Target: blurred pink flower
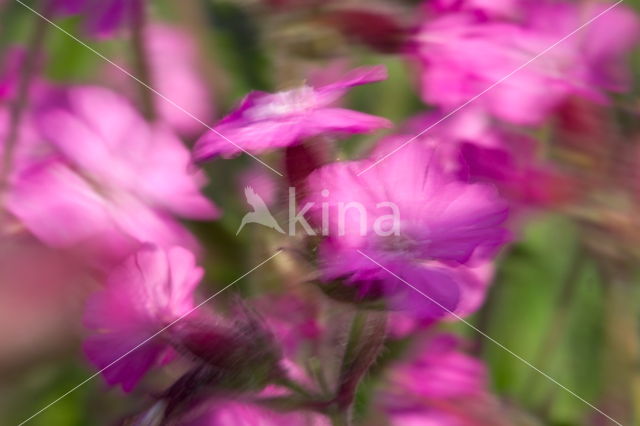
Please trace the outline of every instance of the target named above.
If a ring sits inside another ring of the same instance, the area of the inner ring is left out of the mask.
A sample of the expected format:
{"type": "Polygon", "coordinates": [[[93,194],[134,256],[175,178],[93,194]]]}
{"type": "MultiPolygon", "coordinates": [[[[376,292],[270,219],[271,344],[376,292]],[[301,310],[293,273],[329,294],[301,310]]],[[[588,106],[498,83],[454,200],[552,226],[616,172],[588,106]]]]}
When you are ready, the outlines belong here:
{"type": "Polygon", "coordinates": [[[486,367],[479,361],[459,351],[460,342],[454,335],[438,335],[423,342],[414,347],[408,358],[391,366],[377,395],[377,399],[386,412],[392,425],[423,426],[464,426],[470,424],[486,424],[501,425],[505,424],[496,417],[498,405],[488,392],[488,378],[486,367]]]}
{"type": "Polygon", "coordinates": [[[319,338],[323,332],[323,327],[318,317],[319,310],[316,305],[293,294],[277,296],[265,296],[256,300],[255,305],[264,318],[269,328],[274,334],[283,349],[286,356],[294,357],[305,342],[310,342],[319,338]]]}
{"type": "Polygon", "coordinates": [[[446,13],[427,20],[417,35],[417,56],[422,64],[422,94],[424,100],[448,110],[458,107],[509,75],[509,77],[474,101],[497,117],[518,124],[535,125],[540,123],[569,95],[580,95],[603,103],[607,99],[601,90],[624,90],[627,81],[623,65],[624,57],[637,40],[638,26],[636,16],[623,6],[612,10],[577,34],[557,45],[558,41],[604,10],[606,4],[586,5],[541,1],[523,5],[522,22],[511,20],[488,20],[471,13],[446,13]],[[552,49],[514,74],[511,73],[553,45],[552,49]],[[605,42],[597,34],[608,34],[605,42]]]}
{"type": "Polygon", "coordinates": [[[161,125],[149,126],[126,100],[107,90],[95,87],[80,87],[67,90],[62,97],[43,107],[36,116],[42,135],[61,153],[30,166],[15,177],[13,188],[7,199],[8,207],[34,234],[51,246],[69,246],[115,232],[124,234],[140,242],[150,242],[165,245],[177,244],[195,246],[193,239],[181,225],[173,219],[172,214],[195,219],[209,219],[218,216],[217,208],[198,191],[205,182],[203,175],[189,169],[189,152],[169,130],[161,125]]]}
{"type": "MultiPolygon", "coordinates": [[[[456,283],[460,284],[459,289],[460,293],[458,306],[448,315],[443,319],[453,321],[459,321],[460,317],[465,317],[471,315],[481,308],[494,277],[494,263],[479,256],[480,260],[471,262],[471,266],[463,265],[458,265],[451,272],[455,279],[456,283]]],[[[403,312],[393,312],[390,316],[388,324],[388,332],[390,336],[397,339],[404,338],[409,336],[416,332],[432,325],[432,321],[422,321],[414,316],[408,315],[403,312]]]]}
{"type": "Polygon", "coordinates": [[[86,327],[93,331],[84,344],[86,355],[96,367],[104,370],[102,374],[110,385],[120,384],[125,391],[131,391],[147,371],[167,357],[170,350],[167,336],[173,332],[173,327],[155,338],[134,349],[173,321],[190,312],[194,306],[193,293],[203,274],[203,270],[196,266],[194,255],[184,248],[174,247],[166,250],[151,246],[144,246],[110,274],[105,289],[91,296],[88,301],[84,319],[86,327]],[[132,352],[116,362],[121,357],[132,350],[132,352]]]}
{"type": "Polygon", "coordinates": [[[604,1],[580,2],[562,2],[546,0],[538,2],[529,2],[524,10],[527,17],[526,24],[538,31],[553,35],[558,40],[574,31],[590,19],[600,15],[587,26],[567,40],[578,52],[579,57],[584,61],[584,66],[577,68],[579,73],[575,76],[588,85],[592,85],[599,89],[621,93],[630,89],[631,79],[631,66],[627,60],[640,39],[640,21],[634,10],[624,5],[617,5],[612,8],[613,2],[604,1]]]}
{"type": "Polygon", "coordinates": [[[65,15],[73,15],[80,14],[85,17],[87,31],[93,36],[99,38],[107,38],[113,36],[119,28],[130,21],[133,13],[141,13],[145,0],[51,0],[51,6],[54,14],[65,15]]]}
{"type": "Polygon", "coordinates": [[[544,163],[536,158],[532,145],[536,142],[524,137],[509,141],[513,144],[495,148],[487,147],[470,142],[461,144],[461,155],[470,177],[474,180],[495,183],[503,196],[517,205],[524,207],[549,208],[565,203],[574,199],[577,194],[577,183],[569,176],[561,173],[553,168],[551,164],[544,163]],[[520,146],[516,142],[520,142],[520,146]]]}
{"type": "Polygon", "coordinates": [[[425,5],[428,11],[435,13],[444,13],[458,11],[464,11],[477,13],[481,13],[487,16],[516,16],[522,11],[523,7],[527,0],[425,0],[425,5]]]}
{"type": "Polygon", "coordinates": [[[270,150],[298,144],[307,138],[327,133],[363,133],[392,125],[385,119],[356,111],[330,106],[352,87],[386,79],[386,71],[383,66],[356,69],[342,79],[335,83],[315,88],[307,86],[273,94],[261,92],[252,92],[245,98],[237,109],[222,120],[215,128],[218,133],[210,131],[199,139],[194,149],[194,158],[199,162],[218,156],[231,157],[245,151],[255,154],[270,150]]]}
{"type": "MultiPolygon", "coordinates": [[[[194,137],[201,133],[205,128],[201,122],[207,122],[214,116],[215,112],[211,94],[203,77],[199,70],[198,54],[193,40],[188,33],[177,27],[161,24],[154,24],[148,26],[143,34],[147,51],[147,55],[150,67],[150,86],[170,101],[152,93],[160,118],[178,133],[186,137],[194,137]]],[[[105,69],[106,78],[114,82],[115,86],[132,93],[139,93],[138,88],[139,84],[108,63],[105,69]]]]}
{"type": "Polygon", "coordinates": [[[380,145],[370,160],[329,164],[312,173],[309,179],[309,201],[315,204],[310,208],[316,224],[322,223],[329,235],[321,247],[321,266],[325,281],[341,279],[348,285],[356,286],[361,296],[366,299],[372,295],[386,297],[390,307],[406,311],[424,320],[433,320],[459,308],[464,286],[469,285],[456,267],[461,264],[469,265],[474,254],[482,253],[482,258],[490,258],[493,251],[506,242],[507,232],[502,226],[507,217],[507,208],[494,189],[486,185],[464,183],[442,170],[434,150],[418,144],[411,144],[399,150],[368,170],[376,160],[395,149],[395,142],[380,145]],[[427,299],[389,272],[389,270],[436,302],[427,299]]]}
{"type": "Polygon", "coordinates": [[[332,423],[326,417],[320,414],[308,411],[277,412],[253,402],[244,402],[240,400],[229,400],[221,399],[210,403],[205,413],[194,420],[181,422],[180,426],[216,426],[220,425],[229,426],[252,426],[256,425],[265,426],[328,426],[332,423]]]}
{"type": "MultiPolygon", "coordinates": [[[[14,176],[32,164],[51,155],[54,152],[51,146],[43,142],[33,123],[34,119],[33,115],[30,111],[26,111],[23,115],[19,128],[19,137],[15,144],[14,151],[12,155],[11,168],[11,175],[14,176]]],[[[2,143],[0,146],[0,161],[4,161],[3,158],[5,154],[5,142],[9,136],[11,116],[9,107],[5,106],[0,106],[0,140],[2,143]]]]}
{"type": "MultiPolygon", "coordinates": [[[[540,155],[538,142],[529,135],[515,130],[493,120],[480,108],[469,106],[435,127],[413,142],[436,147],[441,154],[442,161],[450,171],[459,175],[462,179],[474,182],[488,182],[496,185],[502,196],[509,200],[514,207],[525,208],[553,207],[572,200],[576,195],[576,182],[540,155]]],[[[438,112],[417,116],[407,122],[404,130],[407,134],[403,137],[393,136],[405,141],[410,140],[414,135],[440,121],[444,115],[438,112]]]]}

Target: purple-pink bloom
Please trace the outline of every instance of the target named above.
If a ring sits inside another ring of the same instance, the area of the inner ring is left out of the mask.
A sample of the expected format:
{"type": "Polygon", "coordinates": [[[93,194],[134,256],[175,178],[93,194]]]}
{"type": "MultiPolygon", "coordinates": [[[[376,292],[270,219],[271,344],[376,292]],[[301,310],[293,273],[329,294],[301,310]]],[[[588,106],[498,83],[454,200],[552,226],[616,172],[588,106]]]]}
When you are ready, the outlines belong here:
{"type": "Polygon", "coordinates": [[[507,206],[491,186],[465,183],[443,170],[433,148],[411,143],[374,165],[375,161],[392,152],[399,145],[386,142],[380,146],[369,160],[329,164],[313,172],[308,179],[309,195],[307,201],[314,203],[311,209],[316,224],[323,227],[323,234],[328,235],[320,250],[322,272],[324,281],[342,280],[346,285],[355,286],[362,297],[383,296],[392,308],[404,310],[421,319],[429,321],[458,310],[466,283],[456,266],[472,264],[472,258],[479,253],[486,259],[506,241],[507,233],[502,226],[507,217],[507,206]]]}
{"type": "MultiPolygon", "coordinates": [[[[216,395],[197,409],[188,414],[178,423],[182,426],[215,426],[219,425],[232,426],[250,426],[254,425],[269,426],[291,425],[296,426],[329,426],[331,423],[327,417],[314,411],[301,409],[290,411],[277,411],[259,403],[261,398],[265,400],[288,397],[292,391],[275,383],[267,386],[256,395],[242,395],[238,394],[216,395]]],[[[281,362],[279,367],[288,378],[302,385],[307,389],[315,389],[305,370],[285,357],[281,362]]]]}
{"type": "Polygon", "coordinates": [[[577,76],[580,80],[601,90],[623,93],[630,89],[631,81],[631,67],[627,60],[640,39],[640,22],[634,10],[624,5],[617,5],[613,8],[613,3],[605,1],[596,1],[583,3],[548,1],[530,2],[523,12],[527,17],[527,24],[537,31],[550,34],[559,39],[574,31],[587,21],[599,16],[568,40],[578,52],[584,63],[577,76]]]}
{"type": "Polygon", "coordinates": [[[488,392],[488,377],[486,369],[482,362],[460,352],[460,340],[452,335],[439,335],[422,342],[414,347],[407,358],[392,365],[383,380],[383,384],[377,394],[377,399],[393,425],[462,426],[469,424],[488,424],[501,425],[505,424],[497,415],[499,406],[488,392]]]}
{"type": "Polygon", "coordinates": [[[211,219],[218,215],[218,209],[199,192],[205,181],[203,175],[192,170],[188,151],[166,126],[147,124],[126,100],[107,90],[95,87],[79,87],[70,89],[41,109],[36,116],[41,135],[56,148],[57,154],[31,165],[14,178],[14,189],[7,198],[7,206],[30,230],[49,245],[67,247],[109,234],[120,233],[140,242],[150,242],[162,245],[193,245],[193,240],[185,229],[174,219],[173,215],[196,219],[211,219]]]}
{"type": "Polygon", "coordinates": [[[288,294],[279,296],[269,295],[256,300],[255,305],[264,318],[270,330],[274,335],[287,356],[294,358],[304,344],[316,341],[324,331],[324,326],[318,318],[319,310],[317,305],[294,294],[288,294]]]}
{"type": "MultiPolygon", "coordinates": [[[[41,159],[46,158],[52,153],[51,147],[42,142],[33,122],[34,116],[27,111],[22,118],[18,131],[19,135],[18,139],[15,144],[11,160],[11,169],[10,178],[41,159]]],[[[0,106],[0,161],[4,161],[4,157],[6,148],[6,142],[9,136],[10,129],[11,115],[10,109],[6,106],[0,106]]]]}
{"type": "Polygon", "coordinates": [[[437,14],[442,13],[466,11],[490,17],[495,16],[517,16],[522,10],[523,0],[427,0],[424,2],[428,12],[437,14]]]}
{"type": "Polygon", "coordinates": [[[365,133],[379,128],[390,127],[390,122],[386,119],[344,108],[331,106],[352,87],[383,80],[388,76],[383,66],[356,69],[337,82],[319,87],[305,86],[273,94],[261,92],[252,92],[245,98],[237,109],[222,120],[214,128],[199,139],[194,149],[194,157],[196,161],[202,161],[218,156],[231,157],[244,151],[254,154],[297,144],[308,138],[324,134],[345,133],[350,134],[365,133]]]}
{"type": "Polygon", "coordinates": [[[416,36],[417,46],[416,56],[422,65],[421,74],[423,100],[449,111],[472,99],[495,116],[517,124],[538,125],[564,100],[571,95],[587,97],[595,101],[605,102],[604,90],[624,90],[627,80],[623,66],[625,57],[638,38],[638,21],[629,9],[619,7],[593,22],[587,29],[556,45],[558,41],[604,10],[607,5],[590,3],[586,5],[540,1],[523,4],[521,20],[501,19],[489,19],[470,12],[456,12],[440,14],[426,21],[416,36]],[[601,41],[598,34],[607,34],[607,41],[601,41]],[[528,62],[544,51],[544,55],[532,62],[528,62]]]}
{"type": "Polygon", "coordinates": [[[147,371],[167,358],[171,349],[169,342],[173,327],[154,337],[160,330],[192,311],[194,306],[193,293],[203,275],[203,269],[196,266],[194,254],[181,247],[166,249],[149,246],[145,246],[110,273],[104,289],[94,294],[89,298],[84,318],[85,324],[92,332],[84,344],[85,352],[92,363],[101,370],[104,377],[110,385],[119,384],[127,392],[133,389],[147,371]]]}
{"type": "MultiPolygon", "coordinates": [[[[538,142],[527,134],[517,132],[506,126],[495,122],[480,109],[469,106],[431,129],[412,143],[420,143],[437,147],[444,165],[463,179],[475,182],[489,182],[496,185],[502,195],[515,206],[526,208],[531,207],[549,207],[571,200],[575,195],[575,184],[572,179],[540,156],[538,142]]],[[[393,136],[405,141],[441,120],[444,114],[437,112],[420,115],[408,121],[405,130],[405,136],[393,136]]]]}
{"type": "Polygon", "coordinates": [[[211,402],[207,408],[205,413],[192,420],[179,423],[183,426],[251,426],[255,425],[266,426],[328,426],[331,424],[327,417],[317,413],[310,411],[277,412],[269,409],[265,406],[252,402],[248,401],[225,399],[220,399],[211,402]]]}
{"type": "MultiPolygon", "coordinates": [[[[196,137],[205,128],[202,123],[214,116],[215,110],[211,94],[199,69],[199,63],[195,43],[188,33],[177,27],[161,24],[148,25],[143,34],[147,59],[149,63],[149,84],[162,96],[151,93],[159,117],[179,134],[188,137],[196,137]]],[[[116,87],[128,92],[137,93],[139,83],[132,80],[111,64],[106,64],[105,75],[116,87]]]]}
{"type": "MultiPolygon", "coordinates": [[[[477,256],[479,260],[472,260],[471,266],[463,265],[459,265],[450,271],[455,278],[456,283],[463,284],[459,286],[460,295],[458,304],[454,311],[445,317],[444,320],[457,321],[464,317],[474,314],[483,304],[487,295],[489,287],[492,284],[494,276],[494,265],[493,261],[477,256]]],[[[431,325],[428,321],[424,322],[414,316],[409,315],[405,312],[392,312],[389,318],[388,327],[388,332],[390,336],[397,339],[407,337],[431,325]]]]}
{"type": "Polygon", "coordinates": [[[176,28],[156,24],[148,28],[144,35],[147,47],[152,76],[152,83],[155,89],[173,102],[156,97],[156,102],[159,114],[171,127],[181,134],[195,136],[204,128],[200,121],[207,121],[215,114],[211,96],[203,77],[199,72],[198,54],[194,42],[187,33],[176,28]],[[193,119],[192,115],[200,120],[193,119]]]}

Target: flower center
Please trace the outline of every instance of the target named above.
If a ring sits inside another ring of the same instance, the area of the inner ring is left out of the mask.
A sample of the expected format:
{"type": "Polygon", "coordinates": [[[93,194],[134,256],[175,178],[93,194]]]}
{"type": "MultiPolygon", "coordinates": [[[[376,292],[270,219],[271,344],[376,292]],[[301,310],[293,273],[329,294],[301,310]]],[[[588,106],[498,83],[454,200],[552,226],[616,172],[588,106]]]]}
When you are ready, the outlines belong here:
{"type": "Polygon", "coordinates": [[[285,116],[304,112],[314,108],[317,104],[315,92],[313,88],[305,85],[299,88],[277,93],[264,98],[255,106],[246,112],[249,118],[256,120],[279,118],[285,116]]]}

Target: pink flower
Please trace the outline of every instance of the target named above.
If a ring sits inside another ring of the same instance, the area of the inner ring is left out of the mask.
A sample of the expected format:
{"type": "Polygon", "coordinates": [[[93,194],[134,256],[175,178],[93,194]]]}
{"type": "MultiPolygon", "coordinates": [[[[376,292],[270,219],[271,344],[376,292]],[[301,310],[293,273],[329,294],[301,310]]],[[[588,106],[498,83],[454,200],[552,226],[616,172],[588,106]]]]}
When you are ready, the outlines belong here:
{"type": "Polygon", "coordinates": [[[126,101],[110,91],[95,87],[71,88],[61,99],[43,107],[37,116],[42,134],[61,154],[31,165],[15,178],[14,187],[7,199],[7,206],[32,232],[49,245],[67,247],[116,232],[140,242],[151,242],[163,245],[194,245],[192,237],[171,215],[176,215],[197,219],[209,219],[218,216],[217,208],[198,191],[205,182],[202,175],[189,171],[189,152],[165,126],[149,126],[126,101]]]}
{"type": "Polygon", "coordinates": [[[417,55],[423,66],[421,71],[423,100],[448,110],[458,107],[491,87],[492,88],[474,101],[499,118],[518,124],[538,125],[569,95],[578,95],[602,102],[607,101],[601,90],[625,90],[623,59],[637,39],[638,27],[636,18],[628,9],[616,8],[615,15],[596,20],[590,27],[557,45],[535,61],[513,74],[513,72],[605,9],[605,5],[583,6],[574,4],[542,1],[529,4],[523,9],[521,22],[510,20],[487,20],[470,13],[446,13],[429,20],[422,26],[417,37],[418,48],[417,55]],[[604,45],[595,34],[610,33],[604,45]],[[508,76],[500,85],[491,86],[508,76]]]}
{"type": "MultiPolygon", "coordinates": [[[[215,114],[211,94],[198,68],[199,64],[196,48],[193,40],[188,33],[176,27],[160,24],[149,25],[144,33],[144,37],[150,69],[150,85],[171,102],[155,94],[151,94],[155,102],[159,117],[178,133],[188,137],[194,137],[205,128],[201,122],[207,121],[215,114]]],[[[105,69],[106,78],[114,81],[115,86],[125,91],[136,93],[138,83],[134,81],[110,64],[105,69]]]]}
{"type": "Polygon", "coordinates": [[[476,13],[480,13],[486,16],[517,16],[522,10],[524,0],[426,0],[425,5],[429,11],[437,13],[442,13],[458,11],[464,11],[476,13]]]}
{"type": "Polygon", "coordinates": [[[278,296],[266,296],[256,300],[256,306],[264,317],[267,325],[274,334],[287,356],[294,357],[303,344],[315,341],[322,335],[324,328],[321,322],[318,318],[319,310],[318,306],[296,295],[290,294],[278,296]]]}
{"type": "Polygon", "coordinates": [[[456,268],[460,264],[471,265],[472,256],[479,254],[488,259],[493,251],[506,241],[506,231],[501,227],[507,216],[506,205],[488,185],[463,183],[442,170],[436,152],[428,147],[411,143],[374,165],[375,161],[396,149],[396,143],[382,144],[369,160],[330,164],[312,173],[309,179],[309,201],[314,203],[311,209],[316,224],[323,224],[323,233],[328,236],[320,249],[324,281],[342,280],[345,284],[356,287],[363,298],[384,296],[391,307],[407,311],[424,320],[433,320],[459,308],[464,286],[469,285],[456,268]]]}
{"type": "Polygon", "coordinates": [[[203,274],[203,270],[196,266],[193,254],[184,248],[174,247],[166,250],[146,245],[112,272],[108,278],[105,289],[93,295],[88,301],[85,317],[85,325],[93,332],[84,345],[87,356],[96,367],[104,370],[102,374],[110,385],[120,384],[125,391],[131,391],[147,371],[165,359],[170,348],[167,340],[173,330],[173,326],[154,339],[142,344],[164,327],[191,311],[193,307],[193,293],[203,274]]]}
{"type": "Polygon", "coordinates": [[[440,335],[421,343],[409,354],[408,358],[391,366],[378,393],[378,401],[384,409],[393,425],[462,426],[469,424],[490,424],[501,425],[505,424],[497,416],[499,407],[488,391],[488,378],[486,368],[480,361],[459,352],[460,341],[454,335],[440,335]]]}
{"type": "MultiPolygon", "coordinates": [[[[193,40],[184,32],[168,26],[156,25],[149,27],[145,35],[152,69],[152,80],[155,89],[184,109],[202,121],[208,121],[214,114],[213,103],[204,80],[198,71],[198,55],[193,40]]],[[[193,136],[201,131],[203,125],[192,117],[171,103],[161,99],[156,99],[160,115],[177,131],[182,134],[193,136]]]]}
{"type": "MultiPolygon", "coordinates": [[[[51,147],[42,141],[33,123],[34,118],[30,111],[26,111],[22,118],[18,131],[19,135],[18,139],[15,143],[11,161],[11,175],[14,176],[34,163],[50,156],[53,151],[51,147]]],[[[5,142],[9,137],[11,114],[8,106],[0,106],[0,140],[2,143],[0,146],[0,161],[4,161],[5,149],[5,142]]]]}
{"type": "MultiPolygon", "coordinates": [[[[488,182],[496,185],[502,196],[509,200],[513,206],[524,208],[537,207],[552,207],[573,199],[576,193],[575,184],[571,178],[543,159],[539,152],[538,142],[529,135],[517,132],[500,123],[493,122],[490,117],[479,108],[469,106],[427,132],[413,142],[437,147],[446,167],[463,179],[475,182],[488,182]]],[[[406,141],[443,118],[443,114],[435,112],[413,118],[407,123],[405,136],[396,138],[406,141]]]]}
{"type": "Polygon", "coordinates": [[[630,8],[622,4],[611,8],[614,3],[606,1],[580,3],[547,1],[531,2],[524,11],[528,18],[527,23],[538,31],[553,35],[559,39],[574,31],[590,19],[600,16],[567,41],[572,44],[584,61],[584,65],[577,76],[588,85],[593,85],[599,89],[621,93],[630,89],[631,81],[631,67],[627,60],[633,49],[637,47],[640,36],[640,22],[636,13],[630,8]]]}
{"type": "Polygon", "coordinates": [[[515,143],[511,146],[507,145],[499,148],[492,148],[467,142],[461,145],[461,155],[470,177],[476,181],[483,181],[495,183],[503,195],[515,204],[525,207],[553,207],[573,200],[577,194],[577,183],[570,177],[561,173],[553,168],[551,164],[543,163],[535,158],[535,151],[531,145],[535,142],[523,137],[510,142],[519,142],[520,147],[515,143]]]}
{"type": "MultiPolygon", "coordinates": [[[[489,288],[493,281],[494,275],[494,264],[491,260],[483,259],[478,255],[479,260],[470,262],[473,266],[459,265],[451,271],[455,278],[456,283],[462,283],[459,288],[460,293],[458,305],[453,312],[443,319],[454,322],[459,321],[460,317],[465,317],[474,314],[477,310],[481,308],[485,300],[489,288]]],[[[429,321],[420,321],[420,319],[402,312],[393,312],[390,316],[388,326],[388,334],[394,338],[399,339],[407,337],[431,325],[429,321]]]]}
{"type": "Polygon", "coordinates": [[[209,132],[200,138],[194,149],[194,158],[199,162],[218,156],[231,157],[245,151],[256,154],[297,144],[308,138],[327,133],[364,133],[391,125],[386,119],[343,108],[339,108],[330,106],[352,87],[386,79],[386,71],[382,66],[355,70],[338,82],[316,88],[306,85],[292,90],[271,94],[260,92],[252,92],[242,102],[239,108],[222,120],[215,128],[215,132],[209,132]]]}
{"type": "Polygon", "coordinates": [[[329,426],[331,423],[324,415],[309,411],[277,412],[255,403],[236,400],[226,400],[222,399],[211,403],[206,410],[206,413],[191,421],[180,422],[181,426],[216,426],[220,425],[229,426],[248,426],[252,425],[269,426],[279,426],[283,425],[300,426],[329,426]]]}

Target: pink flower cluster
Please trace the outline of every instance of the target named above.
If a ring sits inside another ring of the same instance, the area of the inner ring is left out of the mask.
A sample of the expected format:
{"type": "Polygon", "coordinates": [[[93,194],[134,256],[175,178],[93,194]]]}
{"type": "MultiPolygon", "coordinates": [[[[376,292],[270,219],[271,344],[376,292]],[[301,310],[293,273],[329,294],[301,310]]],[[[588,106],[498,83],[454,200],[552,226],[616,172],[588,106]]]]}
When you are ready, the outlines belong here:
{"type": "Polygon", "coordinates": [[[422,97],[427,102],[448,110],[458,107],[471,99],[497,118],[517,124],[536,125],[544,121],[563,100],[572,95],[583,96],[597,102],[607,102],[606,91],[624,92],[629,86],[629,76],[624,61],[636,42],[640,29],[634,13],[623,6],[608,10],[611,5],[605,2],[572,3],[546,0],[486,2],[480,1],[434,2],[430,16],[421,27],[416,37],[416,58],[421,64],[422,97]]]}
{"type": "Polygon", "coordinates": [[[95,87],[74,87],[62,89],[53,89],[39,101],[21,137],[6,202],[7,208],[32,232],[48,245],[67,248],[85,248],[102,254],[107,259],[121,258],[141,243],[152,243],[164,246],[178,245],[195,248],[195,239],[173,217],[179,216],[197,219],[213,219],[219,215],[218,209],[199,192],[205,181],[204,175],[190,171],[190,157],[186,148],[165,124],[148,124],[127,100],[106,89],[95,87]]]}

